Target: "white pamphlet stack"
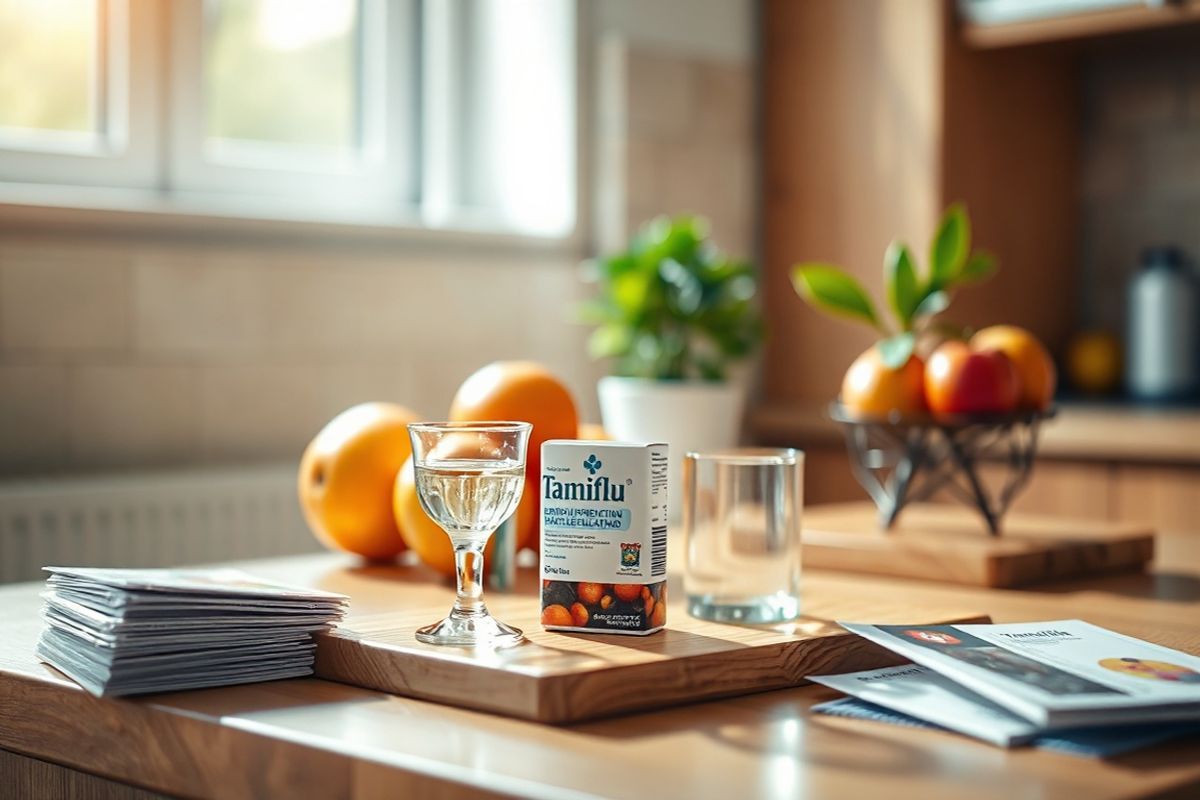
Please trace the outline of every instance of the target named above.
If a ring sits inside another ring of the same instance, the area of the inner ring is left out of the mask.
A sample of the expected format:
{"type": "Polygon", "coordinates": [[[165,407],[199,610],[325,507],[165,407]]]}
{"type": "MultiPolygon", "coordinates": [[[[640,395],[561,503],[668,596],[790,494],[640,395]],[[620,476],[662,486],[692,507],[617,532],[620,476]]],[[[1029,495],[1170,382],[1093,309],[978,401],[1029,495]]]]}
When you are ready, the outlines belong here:
{"type": "Polygon", "coordinates": [[[137,570],[50,567],[43,616],[47,623],[38,644],[37,655],[98,697],[170,691],[298,677],[311,674],[315,652],[313,633],[330,628],[343,617],[348,599],[342,595],[269,583],[235,570],[137,570]]]}

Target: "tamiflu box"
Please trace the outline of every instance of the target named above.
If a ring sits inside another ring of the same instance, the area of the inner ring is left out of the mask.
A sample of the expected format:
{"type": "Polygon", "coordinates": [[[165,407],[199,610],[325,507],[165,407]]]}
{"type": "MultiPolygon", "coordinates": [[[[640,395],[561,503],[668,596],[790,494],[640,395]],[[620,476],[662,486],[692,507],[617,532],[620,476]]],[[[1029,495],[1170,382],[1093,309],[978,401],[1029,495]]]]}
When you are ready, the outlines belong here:
{"type": "Polygon", "coordinates": [[[542,472],[540,478],[541,532],[542,624],[550,630],[646,635],[665,626],[666,597],[668,447],[664,444],[643,444],[601,441],[551,440],[542,444],[542,472]]]}

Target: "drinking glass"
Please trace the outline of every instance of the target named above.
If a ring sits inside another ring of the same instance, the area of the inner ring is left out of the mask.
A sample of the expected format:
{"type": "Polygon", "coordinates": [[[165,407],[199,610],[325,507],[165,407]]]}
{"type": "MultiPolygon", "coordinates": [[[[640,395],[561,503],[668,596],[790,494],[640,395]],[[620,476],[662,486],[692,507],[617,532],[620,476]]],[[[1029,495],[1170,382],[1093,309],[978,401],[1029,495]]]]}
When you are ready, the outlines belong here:
{"type": "Polygon", "coordinates": [[[683,466],[683,526],[686,542],[684,582],[689,614],[700,618],[733,623],[775,623],[793,619],[800,614],[801,532],[803,453],[792,449],[747,448],[703,453],[687,452],[683,466]]]}
{"type": "Polygon", "coordinates": [[[491,617],[482,598],[484,550],[490,535],[517,509],[523,490],[530,423],[501,421],[497,422],[441,422],[408,424],[418,496],[422,510],[446,532],[454,548],[457,578],[457,598],[447,618],[416,631],[418,641],[446,645],[503,647],[520,643],[523,632],[491,617]]]}

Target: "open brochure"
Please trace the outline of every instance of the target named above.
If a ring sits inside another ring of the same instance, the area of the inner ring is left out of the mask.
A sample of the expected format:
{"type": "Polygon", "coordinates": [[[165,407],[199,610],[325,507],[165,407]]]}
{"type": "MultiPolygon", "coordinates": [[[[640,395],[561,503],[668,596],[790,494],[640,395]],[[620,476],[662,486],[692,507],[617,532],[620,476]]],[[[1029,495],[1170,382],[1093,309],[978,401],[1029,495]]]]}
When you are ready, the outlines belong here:
{"type": "Polygon", "coordinates": [[[959,730],[966,725],[989,734],[963,730],[991,741],[1016,743],[1046,729],[1200,719],[1200,658],[1120,634],[1077,620],[1029,623],[952,625],[868,625],[843,623],[844,627],[935,672],[898,672],[875,681],[878,691],[849,691],[872,682],[862,680],[844,681],[854,676],[818,676],[811,678],[872,702],[959,730]],[[893,685],[888,697],[917,692],[916,701],[901,708],[894,702],[883,702],[881,682],[893,685]]]}

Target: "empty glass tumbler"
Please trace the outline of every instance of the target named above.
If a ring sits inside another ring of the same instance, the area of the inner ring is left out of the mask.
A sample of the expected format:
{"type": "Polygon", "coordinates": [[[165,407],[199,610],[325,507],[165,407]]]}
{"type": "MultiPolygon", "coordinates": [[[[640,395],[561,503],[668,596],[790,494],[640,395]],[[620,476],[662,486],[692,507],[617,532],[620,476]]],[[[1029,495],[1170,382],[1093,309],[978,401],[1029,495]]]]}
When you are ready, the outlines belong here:
{"type": "Polygon", "coordinates": [[[685,589],[689,614],[706,620],[741,623],[774,623],[795,619],[800,613],[802,486],[804,453],[791,449],[737,449],[712,452],[688,452],[683,463],[683,527],[686,539],[685,589]]]}

